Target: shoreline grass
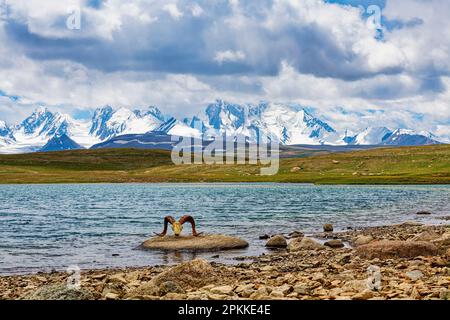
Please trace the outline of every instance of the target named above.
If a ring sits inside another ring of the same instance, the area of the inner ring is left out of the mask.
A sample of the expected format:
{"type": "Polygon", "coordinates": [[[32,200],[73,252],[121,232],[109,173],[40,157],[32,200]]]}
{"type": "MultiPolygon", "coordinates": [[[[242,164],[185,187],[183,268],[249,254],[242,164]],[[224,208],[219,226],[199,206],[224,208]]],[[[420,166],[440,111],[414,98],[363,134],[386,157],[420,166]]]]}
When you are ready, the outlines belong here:
{"type": "Polygon", "coordinates": [[[360,185],[443,184],[450,184],[450,144],[430,146],[372,149],[342,153],[334,153],[292,158],[281,158],[279,173],[273,176],[261,176],[259,165],[187,165],[177,166],[172,164],[169,151],[158,150],[120,149],[81,150],[13,155],[0,155],[0,184],[73,183],[157,183],[166,182],[170,183],[209,182],[265,182],[360,185]]]}

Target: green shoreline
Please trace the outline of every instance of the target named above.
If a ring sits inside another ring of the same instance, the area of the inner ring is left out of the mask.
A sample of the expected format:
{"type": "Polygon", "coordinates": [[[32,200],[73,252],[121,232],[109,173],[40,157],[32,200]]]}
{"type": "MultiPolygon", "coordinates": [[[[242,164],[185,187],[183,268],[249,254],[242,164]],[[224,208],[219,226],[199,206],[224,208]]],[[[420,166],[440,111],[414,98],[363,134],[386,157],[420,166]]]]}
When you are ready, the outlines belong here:
{"type": "Polygon", "coordinates": [[[0,184],[36,184],[59,183],[144,183],[241,182],[262,183],[266,182],[289,183],[302,183],[340,185],[405,185],[450,184],[450,145],[435,145],[432,146],[388,148],[365,150],[342,153],[332,153],[313,155],[309,153],[297,154],[295,158],[281,158],[279,173],[272,176],[260,176],[260,166],[254,165],[187,165],[177,166],[172,164],[169,151],[156,150],[126,149],[81,150],[13,155],[0,155],[0,184]]]}

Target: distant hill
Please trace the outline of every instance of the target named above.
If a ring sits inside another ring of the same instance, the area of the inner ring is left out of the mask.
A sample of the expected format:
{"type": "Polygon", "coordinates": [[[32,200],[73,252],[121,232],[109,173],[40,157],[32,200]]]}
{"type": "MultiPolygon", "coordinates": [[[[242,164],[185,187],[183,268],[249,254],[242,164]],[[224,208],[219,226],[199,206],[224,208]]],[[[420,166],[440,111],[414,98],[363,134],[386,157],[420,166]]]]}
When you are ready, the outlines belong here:
{"type": "Polygon", "coordinates": [[[64,134],[60,136],[55,136],[46,143],[39,151],[42,152],[56,151],[69,150],[74,150],[83,149],[85,148],[78,144],[66,135],[64,134]]]}

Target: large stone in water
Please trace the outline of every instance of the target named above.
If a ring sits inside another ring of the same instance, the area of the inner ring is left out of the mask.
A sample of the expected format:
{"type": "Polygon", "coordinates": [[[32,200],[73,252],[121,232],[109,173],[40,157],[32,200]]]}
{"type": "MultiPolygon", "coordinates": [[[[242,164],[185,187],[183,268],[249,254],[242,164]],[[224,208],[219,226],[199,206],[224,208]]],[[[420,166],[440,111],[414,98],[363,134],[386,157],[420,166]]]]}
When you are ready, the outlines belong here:
{"type": "Polygon", "coordinates": [[[179,250],[202,251],[213,251],[235,249],[239,249],[248,247],[248,242],[237,237],[217,234],[206,234],[195,237],[193,236],[174,236],[154,237],[142,243],[140,247],[144,249],[155,250],[164,250],[175,251],[179,250]]]}
{"type": "Polygon", "coordinates": [[[285,237],[281,235],[277,235],[272,237],[267,241],[266,246],[266,247],[273,248],[286,248],[287,246],[288,245],[285,237]]]}

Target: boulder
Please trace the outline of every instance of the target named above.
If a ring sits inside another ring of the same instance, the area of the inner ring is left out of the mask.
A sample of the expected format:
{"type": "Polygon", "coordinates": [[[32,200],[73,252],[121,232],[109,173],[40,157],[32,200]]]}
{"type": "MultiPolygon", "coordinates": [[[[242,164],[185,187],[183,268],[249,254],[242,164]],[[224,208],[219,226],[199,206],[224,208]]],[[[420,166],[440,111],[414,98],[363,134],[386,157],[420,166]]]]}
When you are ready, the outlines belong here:
{"type": "Polygon", "coordinates": [[[191,236],[167,236],[161,237],[157,236],[150,239],[141,244],[140,248],[152,250],[162,250],[175,251],[179,250],[202,251],[212,251],[234,249],[239,249],[248,247],[248,243],[244,240],[237,237],[215,234],[217,235],[201,235],[197,237],[191,236]]]}
{"type": "Polygon", "coordinates": [[[129,291],[125,296],[126,299],[141,299],[148,296],[157,296],[169,293],[182,293],[188,289],[197,289],[216,282],[217,278],[213,267],[206,261],[202,259],[198,259],[179,264],[161,273],[153,278],[148,282],[144,283],[138,287],[129,291]]]}
{"type": "Polygon", "coordinates": [[[334,228],[333,230],[333,225],[328,223],[326,224],[324,224],[323,227],[324,232],[333,232],[334,228]]]}
{"type": "Polygon", "coordinates": [[[287,242],[285,237],[281,235],[277,235],[272,237],[267,241],[266,246],[266,247],[271,248],[286,248],[287,246],[287,242]]]}
{"type": "Polygon", "coordinates": [[[288,250],[293,252],[303,250],[313,250],[320,249],[324,248],[323,245],[316,241],[312,239],[307,237],[302,237],[304,238],[295,238],[291,240],[288,246],[288,250]]]}
{"type": "Polygon", "coordinates": [[[200,259],[196,259],[191,261],[179,264],[161,273],[152,279],[151,282],[157,286],[159,286],[163,283],[169,281],[175,282],[179,285],[184,289],[191,288],[199,288],[215,282],[216,281],[216,277],[214,269],[206,260],[200,259]]]}
{"type": "Polygon", "coordinates": [[[372,236],[368,235],[360,235],[353,241],[353,245],[356,246],[366,245],[367,244],[373,241],[375,239],[372,236]]]}
{"type": "Polygon", "coordinates": [[[333,239],[335,240],[331,240],[324,243],[324,245],[333,248],[342,248],[344,247],[344,243],[339,239],[333,239]]]}
{"type": "Polygon", "coordinates": [[[438,254],[438,248],[432,243],[421,241],[414,241],[383,240],[379,241],[375,241],[357,248],[357,254],[361,257],[369,259],[373,259],[378,258],[382,259],[391,258],[413,258],[419,256],[433,256],[438,254]]]}
{"type": "Polygon", "coordinates": [[[30,300],[91,300],[95,298],[93,294],[89,291],[82,288],[78,289],[70,288],[65,284],[57,284],[41,286],[40,288],[25,297],[30,300]]]}

